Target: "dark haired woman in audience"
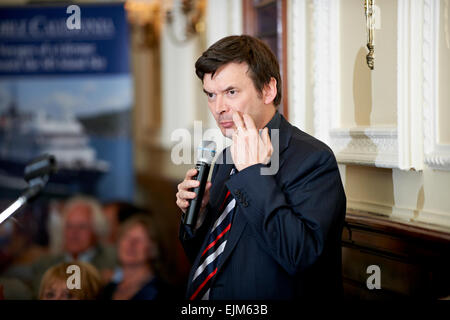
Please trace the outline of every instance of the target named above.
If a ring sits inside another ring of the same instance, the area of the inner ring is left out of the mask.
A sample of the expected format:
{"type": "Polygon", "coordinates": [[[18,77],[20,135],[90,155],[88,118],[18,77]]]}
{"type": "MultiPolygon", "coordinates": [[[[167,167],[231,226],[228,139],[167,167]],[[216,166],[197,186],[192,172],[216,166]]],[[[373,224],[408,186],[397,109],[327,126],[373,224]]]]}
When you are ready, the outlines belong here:
{"type": "Polygon", "coordinates": [[[150,217],[143,215],[136,215],[125,221],[120,231],[118,241],[118,256],[120,267],[115,273],[110,283],[106,285],[102,295],[102,299],[121,300],[153,300],[162,299],[166,296],[167,286],[158,275],[160,250],[159,243],[155,227],[150,217]]]}

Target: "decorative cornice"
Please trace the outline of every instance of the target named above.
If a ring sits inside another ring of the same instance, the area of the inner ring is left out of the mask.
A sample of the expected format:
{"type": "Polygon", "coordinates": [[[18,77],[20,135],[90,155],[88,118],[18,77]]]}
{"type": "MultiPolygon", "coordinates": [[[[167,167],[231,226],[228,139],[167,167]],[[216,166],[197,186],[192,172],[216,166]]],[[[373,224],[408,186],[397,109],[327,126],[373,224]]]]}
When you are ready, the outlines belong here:
{"type": "Polygon", "coordinates": [[[443,170],[450,171],[450,149],[448,146],[445,151],[435,152],[430,153],[426,155],[425,159],[425,163],[429,166],[434,169],[438,169],[443,170]]]}
{"type": "Polygon", "coordinates": [[[359,128],[341,129],[332,129],[330,132],[331,141],[330,146],[335,154],[338,162],[346,164],[355,164],[389,168],[398,168],[398,150],[397,129],[394,127],[357,127],[359,128]]]}

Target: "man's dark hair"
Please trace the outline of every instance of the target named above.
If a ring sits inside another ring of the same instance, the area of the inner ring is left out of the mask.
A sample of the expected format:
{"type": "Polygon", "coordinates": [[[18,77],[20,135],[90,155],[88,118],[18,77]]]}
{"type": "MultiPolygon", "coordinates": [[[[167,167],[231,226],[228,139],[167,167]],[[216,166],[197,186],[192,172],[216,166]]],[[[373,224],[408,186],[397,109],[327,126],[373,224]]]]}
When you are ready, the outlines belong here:
{"type": "Polygon", "coordinates": [[[207,49],[197,61],[195,65],[197,76],[203,81],[204,75],[208,73],[214,74],[220,67],[229,63],[246,63],[249,67],[249,75],[257,91],[261,93],[265,85],[269,84],[272,77],[276,80],[277,94],[273,102],[276,107],[281,103],[282,87],[279,66],[279,64],[275,56],[268,46],[262,41],[256,38],[246,35],[239,36],[230,36],[223,38],[212,45],[207,49]]]}

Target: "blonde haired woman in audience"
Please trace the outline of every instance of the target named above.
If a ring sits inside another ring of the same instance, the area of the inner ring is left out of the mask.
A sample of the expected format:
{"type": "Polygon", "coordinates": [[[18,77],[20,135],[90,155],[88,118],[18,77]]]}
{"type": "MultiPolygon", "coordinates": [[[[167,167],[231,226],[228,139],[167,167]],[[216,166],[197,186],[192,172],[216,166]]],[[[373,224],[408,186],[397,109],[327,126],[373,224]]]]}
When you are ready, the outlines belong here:
{"type": "Polygon", "coordinates": [[[102,296],[104,299],[121,300],[153,300],[162,299],[166,296],[167,290],[167,286],[165,282],[161,280],[159,271],[160,251],[159,241],[155,226],[152,220],[148,215],[138,214],[126,220],[122,226],[119,233],[117,250],[120,268],[118,268],[112,280],[105,288],[102,296]]]}
{"type": "Polygon", "coordinates": [[[42,279],[39,291],[39,300],[94,300],[98,298],[102,288],[102,284],[100,274],[94,266],[86,262],[75,261],[70,263],[61,263],[52,267],[46,271],[42,279]],[[79,275],[79,282],[75,279],[79,275]]]}

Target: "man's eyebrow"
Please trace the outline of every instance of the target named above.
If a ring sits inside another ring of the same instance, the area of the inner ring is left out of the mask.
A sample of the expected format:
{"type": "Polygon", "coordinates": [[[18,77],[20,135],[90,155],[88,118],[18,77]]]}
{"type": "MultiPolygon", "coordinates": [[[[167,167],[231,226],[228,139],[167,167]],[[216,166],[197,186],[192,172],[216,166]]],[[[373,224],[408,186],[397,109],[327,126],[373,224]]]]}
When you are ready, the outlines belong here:
{"type": "Polygon", "coordinates": [[[230,86],[228,87],[224,90],[221,92],[226,92],[231,90],[235,90],[235,86],[230,86]]]}
{"type": "MultiPolygon", "coordinates": [[[[222,90],[222,92],[226,92],[231,90],[235,90],[237,88],[234,86],[228,86],[226,89],[222,90]]],[[[208,91],[204,88],[203,87],[203,92],[206,94],[211,94],[213,93],[208,91]]]]}

